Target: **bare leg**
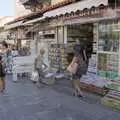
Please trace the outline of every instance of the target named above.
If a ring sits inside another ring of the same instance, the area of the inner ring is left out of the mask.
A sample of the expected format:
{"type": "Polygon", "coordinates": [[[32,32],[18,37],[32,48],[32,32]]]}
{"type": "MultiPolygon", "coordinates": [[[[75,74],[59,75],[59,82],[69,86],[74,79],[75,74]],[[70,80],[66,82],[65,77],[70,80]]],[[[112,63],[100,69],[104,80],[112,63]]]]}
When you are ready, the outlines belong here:
{"type": "Polygon", "coordinates": [[[2,80],[2,88],[1,92],[4,92],[5,88],[5,80],[2,80]]]}
{"type": "Polygon", "coordinates": [[[75,89],[77,90],[77,94],[78,96],[82,96],[82,92],[80,88],[80,80],[78,80],[80,79],[76,80],[75,85],[75,89]]]}
{"type": "Polygon", "coordinates": [[[77,96],[77,92],[76,85],[74,84],[76,84],[74,80],[73,87],[73,95],[76,96],[77,96]]]}
{"type": "Polygon", "coordinates": [[[73,96],[77,96],[77,91],[75,85],[75,80],[74,76],[72,76],[71,83],[72,84],[73,96]]]}

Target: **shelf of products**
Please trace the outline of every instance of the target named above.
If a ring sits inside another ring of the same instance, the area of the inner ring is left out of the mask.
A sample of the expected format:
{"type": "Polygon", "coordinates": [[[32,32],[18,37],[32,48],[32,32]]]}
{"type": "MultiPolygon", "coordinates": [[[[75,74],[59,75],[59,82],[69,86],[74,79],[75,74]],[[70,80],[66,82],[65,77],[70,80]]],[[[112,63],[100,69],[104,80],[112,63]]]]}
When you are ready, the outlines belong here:
{"type": "Polygon", "coordinates": [[[89,72],[96,74],[97,72],[97,66],[96,68],[97,64],[97,55],[96,54],[92,54],[90,60],[89,58],[88,71],[89,72]]]}
{"type": "Polygon", "coordinates": [[[113,29],[114,29],[114,23],[103,23],[99,24],[99,36],[98,49],[101,51],[116,52],[119,50],[119,32],[115,32],[113,29]]]}
{"type": "Polygon", "coordinates": [[[61,60],[60,57],[60,45],[58,44],[51,44],[49,50],[49,58],[51,62],[51,67],[52,67],[55,68],[53,67],[58,68],[59,65],[61,60]]]}
{"type": "Polygon", "coordinates": [[[115,78],[118,76],[118,68],[119,64],[118,59],[118,55],[117,54],[115,55],[116,54],[111,54],[99,53],[98,56],[98,75],[99,75],[103,77],[110,78],[114,79],[115,78]]]}
{"type": "Polygon", "coordinates": [[[118,55],[119,51],[119,32],[115,32],[114,29],[114,22],[102,22],[104,23],[100,23],[98,29],[99,29],[99,33],[98,50],[98,67],[97,65],[98,71],[98,75],[100,75],[100,76],[112,79],[114,79],[118,76],[119,70],[119,53],[118,55]]]}
{"type": "Polygon", "coordinates": [[[89,51],[90,55],[88,67],[88,72],[90,73],[97,74],[97,51],[98,49],[97,45],[98,37],[98,32],[97,27],[98,29],[97,25],[94,25],[93,30],[93,41],[91,45],[93,47],[88,47],[92,49],[91,50],[90,53],[89,51]],[[91,55],[91,53],[92,53],[92,54],[91,55]]]}
{"type": "Polygon", "coordinates": [[[67,57],[66,49],[64,45],[62,44],[51,44],[49,48],[49,58],[51,62],[51,67],[55,68],[59,68],[59,67],[64,69],[65,68],[68,66],[67,57]]]}

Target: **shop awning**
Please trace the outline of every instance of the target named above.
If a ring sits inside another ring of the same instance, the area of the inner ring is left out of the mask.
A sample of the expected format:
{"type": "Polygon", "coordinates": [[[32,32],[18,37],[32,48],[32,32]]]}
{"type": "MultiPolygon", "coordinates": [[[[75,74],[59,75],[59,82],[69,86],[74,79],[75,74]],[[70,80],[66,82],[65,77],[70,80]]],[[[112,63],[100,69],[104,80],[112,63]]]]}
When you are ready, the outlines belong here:
{"type": "Polygon", "coordinates": [[[4,29],[6,30],[14,28],[21,26],[22,26],[23,21],[19,21],[8,25],[5,25],[4,29]]]}
{"type": "Polygon", "coordinates": [[[90,17],[92,18],[88,17],[89,18],[82,18],[78,19],[80,18],[76,19],[78,18],[74,19],[66,20],[63,22],[63,25],[67,25],[78,24],[93,23],[102,21],[115,19],[117,18],[113,16],[109,17],[111,16],[108,16],[104,17],[96,18],[98,17],[94,18],[90,17]]]}
{"type": "Polygon", "coordinates": [[[77,2],[66,6],[62,7],[49,11],[44,14],[45,17],[54,17],[54,16],[63,14],[70,13],[73,11],[74,12],[78,10],[82,10],[86,8],[90,9],[91,8],[94,6],[95,7],[97,7],[102,4],[106,6],[108,5],[108,0],[85,0],[83,1],[77,2]]]}
{"type": "Polygon", "coordinates": [[[43,17],[38,18],[28,21],[22,24],[24,25],[28,25],[33,23],[38,22],[45,19],[44,15],[43,17]]]}

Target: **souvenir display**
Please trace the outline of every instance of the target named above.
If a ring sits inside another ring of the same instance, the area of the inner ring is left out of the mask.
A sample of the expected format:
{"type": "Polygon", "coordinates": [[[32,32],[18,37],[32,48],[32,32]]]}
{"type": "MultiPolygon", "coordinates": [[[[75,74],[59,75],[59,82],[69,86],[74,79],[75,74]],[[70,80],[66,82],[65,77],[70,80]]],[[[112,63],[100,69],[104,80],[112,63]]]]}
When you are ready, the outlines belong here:
{"type": "Polygon", "coordinates": [[[98,49],[98,67],[97,65],[98,71],[98,75],[100,75],[100,76],[112,79],[114,79],[118,76],[119,68],[118,69],[119,63],[119,59],[118,55],[119,47],[119,33],[114,31],[114,23],[112,22],[103,22],[99,24],[99,32],[98,49]]]}
{"type": "Polygon", "coordinates": [[[120,111],[120,78],[119,78],[115,80],[110,82],[105,86],[110,89],[109,93],[105,96],[102,98],[102,104],[103,104],[108,107],[110,107],[114,109],[119,109],[120,111]]]}
{"type": "Polygon", "coordinates": [[[96,54],[92,54],[91,58],[89,60],[88,68],[88,72],[95,73],[96,75],[97,71],[97,66],[96,68],[97,64],[97,58],[96,54]]]}
{"type": "Polygon", "coordinates": [[[60,55],[61,57],[60,48],[60,44],[51,44],[50,48],[49,49],[49,58],[51,62],[51,67],[52,67],[55,68],[53,67],[58,68],[60,65],[61,59],[60,55]]]}
{"type": "Polygon", "coordinates": [[[99,51],[115,52],[118,52],[119,48],[119,33],[118,32],[114,32],[113,27],[113,23],[102,23],[100,24],[99,25],[99,36],[98,47],[99,51]]]}
{"type": "Polygon", "coordinates": [[[119,63],[118,59],[118,55],[112,54],[99,53],[98,56],[98,75],[103,76],[101,77],[112,78],[113,79],[117,77],[118,75],[118,68],[119,64],[118,66],[119,63]]]}
{"type": "Polygon", "coordinates": [[[81,89],[83,89],[83,90],[95,93],[102,95],[105,95],[107,91],[108,90],[103,87],[105,86],[108,84],[108,80],[100,77],[100,76],[95,75],[97,74],[91,73],[88,72],[86,75],[83,75],[80,81],[81,83],[81,89]]]}

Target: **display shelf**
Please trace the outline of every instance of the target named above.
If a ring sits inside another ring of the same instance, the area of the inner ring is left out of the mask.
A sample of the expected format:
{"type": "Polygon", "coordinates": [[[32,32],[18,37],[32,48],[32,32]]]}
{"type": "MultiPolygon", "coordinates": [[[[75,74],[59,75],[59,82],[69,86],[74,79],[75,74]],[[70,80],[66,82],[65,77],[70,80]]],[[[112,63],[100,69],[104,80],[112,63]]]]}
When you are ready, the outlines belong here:
{"type": "Polygon", "coordinates": [[[99,53],[98,54],[98,67],[97,65],[98,69],[98,75],[102,76],[103,77],[114,79],[117,77],[118,77],[119,69],[118,65],[119,67],[119,60],[118,62],[119,57],[118,54],[117,54],[113,52],[112,53],[108,52],[101,52],[99,53]]]}
{"type": "Polygon", "coordinates": [[[113,52],[101,51],[97,51],[98,55],[100,53],[107,54],[111,54],[118,55],[120,53],[118,52],[113,52]]]}

